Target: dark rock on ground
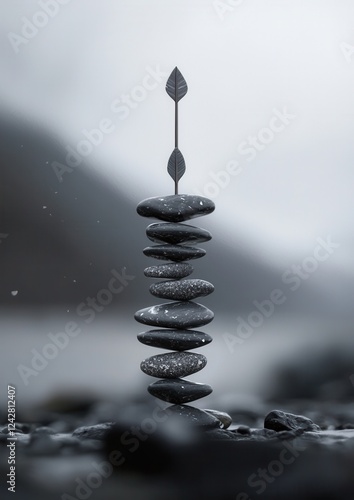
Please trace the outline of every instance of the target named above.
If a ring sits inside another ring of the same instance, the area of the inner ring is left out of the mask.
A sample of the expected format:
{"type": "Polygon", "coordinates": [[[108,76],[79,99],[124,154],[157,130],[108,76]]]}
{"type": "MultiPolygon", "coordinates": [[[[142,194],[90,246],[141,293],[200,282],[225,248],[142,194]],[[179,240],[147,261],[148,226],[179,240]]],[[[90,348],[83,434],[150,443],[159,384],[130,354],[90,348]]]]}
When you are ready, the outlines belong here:
{"type": "Polygon", "coordinates": [[[251,431],[249,427],[245,425],[239,425],[236,430],[239,434],[246,435],[250,435],[251,431]]]}
{"type": "Polygon", "coordinates": [[[102,423],[96,425],[81,427],[78,428],[71,434],[75,437],[82,439],[100,439],[104,438],[108,430],[109,430],[116,424],[113,422],[108,422],[102,423]]]}
{"type": "Polygon", "coordinates": [[[264,427],[267,429],[271,429],[277,432],[282,431],[292,430],[297,431],[321,431],[320,427],[316,424],[310,419],[306,417],[300,415],[296,415],[277,410],[273,410],[265,416],[264,427]]]}
{"type": "Polygon", "coordinates": [[[55,434],[55,430],[52,428],[47,426],[43,426],[34,429],[32,435],[39,434],[44,434],[51,435],[55,434]]]}

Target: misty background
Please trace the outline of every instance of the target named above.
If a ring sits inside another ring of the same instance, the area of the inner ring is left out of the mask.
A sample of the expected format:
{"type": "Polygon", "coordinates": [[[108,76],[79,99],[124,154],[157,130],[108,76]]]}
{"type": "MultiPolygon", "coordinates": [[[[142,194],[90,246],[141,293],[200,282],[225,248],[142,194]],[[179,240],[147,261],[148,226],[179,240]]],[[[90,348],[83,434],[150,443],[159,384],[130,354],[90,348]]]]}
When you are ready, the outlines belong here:
{"type": "Polygon", "coordinates": [[[167,78],[177,64],[190,88],[179,107],[180,148],[185,158],[187,170],[180,182],[180,193],[197,193],[213,199],[217,207],[213,215],[190,222],[211,231],[214,239],[202,245],[208,255],[194,263],[194,276],[213,282],[216,292],[200,301],[215,312],[215,320],[205,328],[215,341],[200,352],[208,357],[208,366],[190,379],[211,384],[215,391],[203,405],[226,405],[231,397],[250,403],[253,397],[268,395],[280,382],[278,368],[295,365],[305,382],[284,397],[299,396],[313,395],[331,398],[351,397],[354,393],[350,378],[354,370],[353,344],[354,242],[352,227],[353,200],[354,50],[354,5],[349,0],[217,1],[208,0],[92,1],[15,1],[2,6],[0,62],[0,170],[1,377],[4,384],[16,385],[19,403],[38,402],[59,392],[140,398],[151,380],[138,369],[141,360],[160,351],[139,344],[135,336],[145,328],[133,320],[134,311],[160,302],[147,291],[153,280],[143,277],[143,269],[155,262],[141,253],[150,243],[145,234],[146,225],[156,221],[138,217],[135,207],[144,197],[173,194],[173,183],[165,168],[174,144],[174,104],[164,91],[167,78]],[[76,322],[81,333],[69,339],[69,343],[25,382],[18,365],[32,368],[33,349],[41,354],[53,334],[63,333],[69,322],[76,322]],[[133,277],[88,323],[77,309],[108,287],[113,270],[133,277]],[[239,329],[260,304],[268,301],[276,288],[286,298],[242,338],[239,329]],[[320,241],[333,241],[333,248],[322,261],[311,261],[320,241]],[[295,278],[294,265],[307,268],[305,278],[295,278]],[[316,358],[326,361],[316,368],[316,358]]]}

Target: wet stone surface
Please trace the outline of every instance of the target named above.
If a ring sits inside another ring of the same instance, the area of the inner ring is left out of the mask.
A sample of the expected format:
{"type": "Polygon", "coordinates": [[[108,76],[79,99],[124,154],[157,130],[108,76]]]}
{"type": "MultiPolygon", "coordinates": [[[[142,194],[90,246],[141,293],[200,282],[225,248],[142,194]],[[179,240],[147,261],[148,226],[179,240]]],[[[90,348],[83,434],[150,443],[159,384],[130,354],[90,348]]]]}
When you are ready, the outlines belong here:
{"type": "Polygon", "coordinates": [[[158,278],[163,278],[180,279],[188,276],[192,273],[194,269],[192,265],[188,263],[175,263],[161,264],[145,268],[144,273],[145,277],[158,278]]]}
{"type": "Polygon", "coordinates": [[[188,300],[192,300],[199,297],[208,295],[214,291],[214,286],[207,281],[199,279],[187,279],[189,280],[171,281],[160,282],[154,284],[149,287],[150,293],[155,296],[162,298],[180,301],[188,300]]]}
{"type": "Polygon", "coordinates": [[[145,217],[152,217],[169,222],[180,222],[212,213],[216,207],[213,201],[207,198],[195,195],[179,194],[160,197],[155,197],[146,199],[140,202],[137,207],[138,214],[145,217]]]}
{"type": "Polygon", "coordinates": [[[142,371],[148,375],[160,378],[178,378],[187,376],[199,371],[205,367],[207,363],[206,357],[200,354],[185,352],[172,352],[169,353],[152,356],[142,361],[140,366],[142,371]]]}
{"type": "Polygon", "coordinates": [[[219,419],[220,422],[223,429],[227,429],[232,423],[232,419],[230,415],[228,413],[210,409],[205,409],[204,411],[219,419]]]}
{"type": "Polygon", "coordinates": [[[148,226],[146,230],[147,237],[152,241],[157,242],[172,244],[172,245],[188,243],[200,243],[208,241],[213,237],[210,232],[201,228],[180,223],[153,223],[148,226]]]}
{"type": "Polygon", "coordinates": [[[200,304],[193,302],[170,302],[165,304],[161,304],[142,309],[136,312],[134,316],[137,322],[154,326],[172,328],[178,328],[182,329],[198,327],[210,323],[213,319],[214,315],[212,311],[200,304]]]}
{"type": "Polygon", "coordinates": [[[319,431],[320,427],[307,417],[292,414],[277,410],[273,410],[273,411],[267,414],[265,418],[264,425],[265,428],[274,430],[276,432],[289,430],[315,431],[319,431]]]}
{"type": "Polygon", "coordinates": [[[165,260],[170,260],[178,262],[181,261],[201,258],[201,257],[205,256],[206,252],[204,249],[193,247],[173,245],[158,245],[154,246],[146,247],[143,251],[144,255],[158,259],[165,260]]]}
{"type": "Polygon", "coordinates": [[[189,425],[195,426],[201,428],[207,429],[220,428],[222,424],[219,419],[203,410],[186,405],[174,405],[167,408],[167,414],[183,419],[189,425]]]}
{"type": "Polygon", "coordinates": [[[114,422],[108,422],[96,425],[80,427],[75,430],[72,435],[75,437],[78,437],[82,439],[102,439],[106,435],[108,430],[109,430],[114,426],[114,422]]]}
{"type": "Polygon", "coordinates": [[[168,402],[176,404],[184,404],[204,397],[208,395],[212,392],[212,388],[206,384],[192,382],[178,378],[170,379],[160,380],[148,386],[148,391],[151,395],[168,402]]]}
{"type": "Polygon", "coordinates": [[[152,330],[138,334],[137,338],[142,343],[150,346],[167,349],[178,351],[188,350],[198,348],[208,344],[212,341],[212,337],[206,333],[192,330],[170,329],[164,329],[160,330],[152,330]]]}

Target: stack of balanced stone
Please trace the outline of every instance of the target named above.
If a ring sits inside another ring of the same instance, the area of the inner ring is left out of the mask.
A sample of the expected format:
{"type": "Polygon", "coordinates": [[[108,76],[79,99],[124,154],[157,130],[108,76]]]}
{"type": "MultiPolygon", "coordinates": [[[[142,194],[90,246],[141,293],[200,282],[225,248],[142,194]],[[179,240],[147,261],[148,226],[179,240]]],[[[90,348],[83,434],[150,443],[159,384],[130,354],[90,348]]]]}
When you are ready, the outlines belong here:
{"type": "Polygon", "coordinates": [[[135,313],[135,318],[138,322],[158,328],[138,334],[138,340],[147,345],[172,351],[149,357],[141,363],[141,370],[148,375],[162,379],[149,385],[148,390],[150,394],[174,405],[167,409],[187,418],[202,427],[216,427],[220,425],[220,420],[211,414],[185,404],[211,394],[212,389],[209,385],[192,382],[181,378],[194,374],[205,367],[207,360],[205,356],[189,351],[209,344],[213,337],[200,331],[192,330],[212,322],[214,315],[211,310],[193,300],[213,292],[214,286],[207,281],[200,279],[184,279],[194,271],[192,265],[187,261],[200,258],[206,254],[205,250],[191,245],[211,240],[211,234],[205,229],[182,223],[190,219],[209,214],[215,210],[215,204],[205,197],[181,194],[169,195],[171,196],[149,198],[140,202],[137,208],[138,214],[145,217],[152,217],[164,222],[150,224],[146,230],[147,237],[158,244],[144,248],[143,253],[147,256],[170,262],[149,266],[143,271],[146,277],[164,279],[150,285],[150,291],[153,296],[172,301],[142,309],[135,313]]]}

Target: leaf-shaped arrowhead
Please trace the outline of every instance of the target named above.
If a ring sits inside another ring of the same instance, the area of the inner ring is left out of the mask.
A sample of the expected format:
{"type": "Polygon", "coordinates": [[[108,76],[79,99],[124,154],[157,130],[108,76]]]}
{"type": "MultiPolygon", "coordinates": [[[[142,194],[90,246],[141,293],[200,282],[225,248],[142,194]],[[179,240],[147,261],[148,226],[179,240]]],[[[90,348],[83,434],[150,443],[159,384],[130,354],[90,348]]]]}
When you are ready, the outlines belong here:
{"type": "Polygon", "coordinates": [[[171,98],[176,102],[177,102],[185,96],[188,90],[187,84],[181,72],[175,67],[168,79],[166,85],[166,91],[171,98]]]}
{"type": "Polygon", "coordinates": [[[185,161],[183,156],[181,152],[178,148],[175,148],[170,157],[168,162],[168,166],[167,169],[169,174],[175,182],[178,182],[185,172],[186,168],[185,165],[185,161]]]}

